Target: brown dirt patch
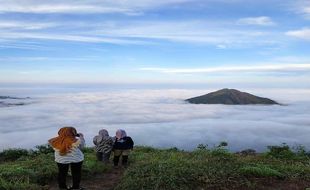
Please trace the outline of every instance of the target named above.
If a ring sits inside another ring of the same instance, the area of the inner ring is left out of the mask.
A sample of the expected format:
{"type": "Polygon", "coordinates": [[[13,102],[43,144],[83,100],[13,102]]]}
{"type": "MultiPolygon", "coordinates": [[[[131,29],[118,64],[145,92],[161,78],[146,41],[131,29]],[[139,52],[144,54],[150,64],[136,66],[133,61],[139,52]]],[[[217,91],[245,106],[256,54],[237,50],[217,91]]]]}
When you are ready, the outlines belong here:
{"type": "MultiPolygon", "coordinates": [[[[120,168],[116,169],[111,169],[111,171],[102,174],[98,174],[92,177],[90,177],[86,179],[82,179],[81,183],[81,187],[83,187],[87,190],[113,190],[117,185],[121,179],[122,175],[123,175],[124,169],[120,168]]],[[[48,190],[58,190],[58,186],[56,181],[54,181],[49,185],[48,190]]],[[[69,176],[68,179],[67,183],[68,185],[71,184],[71,179],[69,176]]]]}

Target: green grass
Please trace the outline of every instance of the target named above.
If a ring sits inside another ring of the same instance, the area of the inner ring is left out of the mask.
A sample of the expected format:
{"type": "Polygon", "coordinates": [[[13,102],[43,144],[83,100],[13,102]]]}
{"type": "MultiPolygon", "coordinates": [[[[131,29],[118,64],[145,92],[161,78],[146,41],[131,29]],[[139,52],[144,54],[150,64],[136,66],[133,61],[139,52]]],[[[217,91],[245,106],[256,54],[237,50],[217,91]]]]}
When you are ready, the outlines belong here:
{"type": "Polygon", "coordinates": [[[258,165],[256,166],[245,166],[241,168],[240,168],[239,172],[243,175],[247,176],[262,177],[274,177],[283,178],[284,176],[283,174],[276,170],[269,167],[265,165],[258,165]]]}
{"type": "MultiPolygon", "coordinates": [[[[225,148],[225,143],[222,145],[209,150],[207,146],[200,145],[197,150],[190,152],[182,151],[175,148],[162,150],[149,147],[136,147],[129,158],[130,164],[116,189],[119,190],[159,189],[163,190],[178,189],[184,190],[195,189],[241,189],[239,188],[256,189],[256,179],[297,180],[310,181],[310,161],[309,154],[303,150],[297,151],[293,151],[285,145],[271,148],[265,153],[260,154],[242,155],[228,152],[225,148]]],[[[57,169],[52,150],[48,147],[41,146],[34,150],[28,151],[20,149],[15,149],[6,150],[0,153],[0,190],[28,190],[47,189],[47,184],[56,179],[57,173],[57,169]]],[[[106,166],[96,161],[95,152],[90,148],[84,150],[85,158],[83,166],[83,179],[90,178],[94,175],[106,172],[110,172],[111,166],[106,166]]]]}
{"type": "MultiPolygon", "coordinates": [[[[51,181],[56,179],[57,173],[57,167],[54,161],[54,155],[51,149],[49,152],[46,148],[42,153],[40,150],[30,151],[18,149],[12,149],[3,151],[6,154],[2,154],[2,160],[10,160],[8,161],[2,161],[0,165],[0,190],[30,190],[45,189],[45,186],[51,181]],[[26,153],[22,155],[21,156],[20,152],[21,152],[26,153]],[[13,152],[18,153],[14,156],[13,152]],[[11,154],[7,154],[8,151],[11,154]]],[[[89,177],[98,173],[106,172],[112,167],[109,167],[97,162],[95,156],[92,149],[85,149],[85,160],[83,164],[83,177],[85,178],[89,177]]]]}
{"type": "Polygon", "coordinates": [[[163,150],[153,149],[149,147],[137,147],[131,156],[131,165],[125,173],[121,182],[116,189],[120,190],[125,189],[129,190],[142,189],[156,189],[161,190],[180,189],[184,190],[195,189],[238,189],[242,188],[251,189],[256,189],[256,179],[261,179],[292,180],[310,181],[310,159],[305,152],[304,156],[297,152],[290,151],[290,153],[279,151],[278,154],[272,149],[263,154],[249,155],[244,156],[228,152],[227,150],[220,146],[211,150],[205,146],[199,145],[198,150],[191,152],[186,152],[173,150],[163,150]]]}

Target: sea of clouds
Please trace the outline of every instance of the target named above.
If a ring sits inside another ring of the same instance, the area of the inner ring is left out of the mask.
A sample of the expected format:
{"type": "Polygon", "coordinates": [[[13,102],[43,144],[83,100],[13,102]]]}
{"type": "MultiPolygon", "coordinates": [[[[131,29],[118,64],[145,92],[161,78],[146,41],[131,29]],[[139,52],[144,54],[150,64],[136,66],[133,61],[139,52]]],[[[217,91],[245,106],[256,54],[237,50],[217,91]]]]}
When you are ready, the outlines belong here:
{"type": "Polygon", "coordinates": [[[100,129],[106,128],[112,137],[118,128],[125,129],[134,140],[137,145],[146,145],[163,148],[174,147],[187,150],[192,150],[199,144],[207,144],[212,147],[223,141],[228,141],[230,151],[235,151],[250,148],[260,151],[265,150],[267,145],[278,145],[284,142],[292,146],[301,144],[310,149],[310,90],[304,89],[240,89],[254,94],[271,98],[286,105],[274,105],[270,106],[254,105],[239,106],[225,105],[199,105],[189,104],[183,101],[184,99],[208,93],[216,89],[134,89],[112,90],[78,90],[69,92],[53,90],[16,90],[1,88],[0,95],[10,95],[22,97],[31,97],[31,104],[22,106],[0,107],[0,149],[4,149],[17,147],[32,148],[36,145],[45,144],[49,138],[56,136],[59,128],[63,126],[73,126],[85,135],[87,145],[92,147],[92,139],[100,129]]]}

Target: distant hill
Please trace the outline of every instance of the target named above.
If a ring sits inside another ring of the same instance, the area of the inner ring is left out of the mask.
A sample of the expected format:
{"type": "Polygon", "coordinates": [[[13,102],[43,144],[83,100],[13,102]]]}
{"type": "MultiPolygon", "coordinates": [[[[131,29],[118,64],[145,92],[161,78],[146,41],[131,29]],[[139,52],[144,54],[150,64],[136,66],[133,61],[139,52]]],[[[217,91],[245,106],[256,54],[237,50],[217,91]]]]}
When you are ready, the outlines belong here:
{"type": "Polygon", "coordinates": [[[214,92],[208,93],[208,94],[192,98],[185,100],[186,101],[193,104],[219,104],[236,105],[240,105],[259,104],[269,105],[276,104],[280,104],[275,101],[267,98],[260,97],[244,92],[239,91],[234,89],[229,89],[225,88],[214,92]]]}
{"type": "Polygon", "coordinates": [[[17,100],[22,99],[30,99],[30,97],[22,98],[18,97],[6,96],[0,96],[0,99],[19,99],[17,100]]]}
{"type": "Polygon", "coordinates": [[[19,97],[5,96],[0,96],[0,107],[6,107],[17,106],[21,106],[30,104],[30,102],[26,100],[30,100],[30,97],[23,98],[19,97]],[[24,102],[21,102],[22,101],[24,102]]]}

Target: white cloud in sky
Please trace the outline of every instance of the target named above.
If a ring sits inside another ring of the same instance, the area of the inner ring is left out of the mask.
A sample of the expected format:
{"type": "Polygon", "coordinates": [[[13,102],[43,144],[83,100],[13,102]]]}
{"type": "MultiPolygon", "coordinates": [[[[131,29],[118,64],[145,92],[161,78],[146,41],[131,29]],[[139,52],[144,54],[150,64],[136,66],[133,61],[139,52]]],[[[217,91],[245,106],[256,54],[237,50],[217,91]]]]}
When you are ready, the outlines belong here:
{"type": "Polygon", "coordinates": [[[304,7],[304,9],[303,9],[305,13],[310,15],[310,6],[306,6],[308,7],[304,7]]]}
{"type": "Polygon", "coordinates": [[[252,25],[267,26],[271,26],[275,25],[275,24],[270,17],[265,16],[261,16],[259,17],[252,17],[242,18],[237,21],[238,24],[243,25],[252,25]]]}
{"type": "Polygon", "coordinates": [[[1,39],[1,36],[0,39],[0,49],[16,49],[33,50],[43,50],[47,48],[37,43],[31,43],[30,40],[25,42],[26,41],[16,41],[8,39],[1,39]]]}
{"type": "Polygon", "coordinates": [[[204,20],[184,20],[182,21],[144,21],[136,22],[118,23],[116,22],[112,25],[104,27],[94,32],[98,35],[114,37],[137,38],[152,40],[162,40],[174,42],[197,44],[203,44],[212,45],[216,47],[223,47],[227,48],[234,47],[240,47],[253,46],[266,45],[268,46],[276,44],[277,35],[272,32],[250,29],[240,29],[232,22],[225,22],[217,21],[219,22],[204,20]]]}
{"type": "MultiPolygon", "coordinates": [[[[109,20],[104,22],[80,21],[65,21],[56,19],[51,22],[32,22],[25,20],[0,20],[0,29],[4,29],[0,34],[0,41],[16,39],[16,41],[26,39],[50,40],[75,41],[89,43],[135,44],[150,44],[150,41],[162,40],[170,42],[211,45],[219,49],[227,49],[237,47],[245,48],[256,46],[266,46],[264,47],[276,46],[283,42],[284,37],[283,32],[269,31],[255,29],[241,28],[237,25],[246,25],[271,26],[276,24],[269,16],[260,16],[258,17],[252,17],[240,18],[237,22],[225,20],[210,20],[150,21],[121,21],[117,21],[109,20]],[[25,32],[24,30],[37,30],[36,33],[25,32]],[[53,31],[44,31],[44,29],[53,27],[53,31]]],[[[0,13],[49,13],[53,14],[66,13],[82,14],[89,13],[121,13],[134,15],[142,13],[145,11],[162,7],[173,7],[173,5],[181,6],[185,3],[200,3],[196,0],[135,0],[130,1],[116,0],[93,0],[77,1],[73,0],[63,1],[58,0],[50,1],[26,0],[0,0],[0,13]]],[[[225,3],[242,3],[242,1],[228,1],[224,0],[225,3]]],[[[309,13],[309,6],[303,7],[305,13],[309,13]]],[[[9,45],[0,44],[4,48],[9,45]]],[[[209,0],[205,2],[215,2],[217,1],[209,0]]],[[[290,34],[296,31],[290,31],[286,34],[290,34]]]]}
{"type": "Polygon", "coordinates": [[[59,26],[55,23],[41,22],[27,22],[23,21],[5,20],[0,20],[0,29],[14,29],[31,30],[37,30],[49,28],[59,26]]]}
{"type": "Polygon", "coordinates": [[[297,12],[299,14],[303,15],[305,19],[310,19],[310,2],[307,0],[298,0],[300,1],[296,1],[295,4],[295,12],[297,12]]]}
{"type": "Polygon", "coordinates": [[[95,36],[85,35],[63,34],[36,32],[37,33],[31,32],[0,32],[0,36],[1,34],[4,39],[16,40],[23,39],[28,39],[47,40],[68,41],[75,42],[96,43],[101,43],[122,44],[147,44],[148,42],[141,41],[137,40],[131,40],[116,38],[95,36]]]}
{"type": "Polygon", "coordinates": [[[286,35],[302,39],[306,40],[310,40],[310,28],[303,28],[305,29],[295,30],[294,30],[286,32],[286,35]]]}
{"type": "MultiPolygon", "coordinates": [[[[161,40],[170,42],[185,43],[203,45],[211,45],[221,49],[234,48],[241,48],[251,46],[273,46],[277,44],[277,35],[271,32],[249,29],[240,29],[235,27],[234,23],[220,22],[211,22],[203,20],[185,20],[180,21],[133,21],[123,22],[119,21],[95,22],[71,22],[61,21],[49,23],[50,22],[39,22],[35,23],[26,21],[24,22],[19,21],[13,22],[2,22],[3,31],[0,31],[0,40],[18,41],[25,39],[73,41],[89,43],[101,43],[124,44],[156,44],[161,40]],[[54,32],[43,30],[49,27],[53,27],[54,32]],[[28,29],[37,30],[34,32],[28,29]],[[62,32],[57,32],[59,28],[62,32]],[[228,25],[232,26],[227,28],[228,25]]],[[[1,29],[1,21],[0,26],[1,29]]]]}
{"type": "MultiPolygon", "coordinates": [[[[283,103],[289,103],[289,106],[236,106],[214,105],[196,105],[184,103],[184,99],[210,92],[215,89],[199,90],[122,90],[95,92],[85,91],[73,93],[48,94],[45,90],[37,91],[41,93],[34,95],[33,104],[24,106],[5,108],[0,108],[0,149],[11,147],[32,147],[36,145],[46,143],[48,139],[56,135],[59,128],[65,125],[72,125],[85,134],[88,146],[92,146],[91,139],[102,128],[107,128],[112,136],[118,128],[124,128],[137,144],[161,147],[169,147],[176,146],[180,148],[191,149],[196,147],[199,143],[216,144],[223,140],[228,141],[232,150],[251,148],[262,150],[268,145],[273,145],[285,142],[290,144],[299,143],[309,147],[310,142],[308,137],[310,120],[308,116],[310,114],[309,103],[310,91],[306,89],[302,90],[282,89],[258,89],[244,90],[254,94],[271,98],[283,103]]],[[[18,96],[32,96],[23,92],[18,96]]],[[[6,90],[0,89],[1,94],[5,94],[6,90]]]]}
{"type": "Polygon", "coordinates": [[[86,0],[82,1],[70,0],[63,1],[59,0],[48,1],[30,0],[9,0],[11,1],[4,0],[0,0],[0,13],[7,13],[11,12],[20,13],[50,14],[58,13],[81,14],[106,13],[121,13],[131,15],[139,14],[141,10],[142,11],[159,7],[172,4],[178,4],[191,1],[192,0],[159,0],[155,1],[151,0],[132,0],[128,1],[118,0],[86,0]]]}
{"type": "Polygon", "coordinates": [[[225,66],[219,67],[199,68],[189,68],[185,69],[167,68],[139,68],[139,70],[146,71],[151,71],[167,73],[211,73],[232,72],[238,72],[236,73],[243,72],[280,72],[278,73],[285,72],[292,72],[305,71],[309,72],[310,70],[310,63],[308,64],[276,64],[278,65],[273,64],[253,66],[225,66]]]}
{"type": "Polygon", "coordinates": [[[69,57],[62,57],[44,56],[25,56],[21,57],[11,56],[2,56],[4,57],[0,57],[0,61],[3,62],[9,63],[13,63],[30,62],[28,61],[34,62],[51,61],[55,62],[62,61],[70,61],[79,62],[92,61],[99,58],[98,56],[87,56],[69,57]]]}

